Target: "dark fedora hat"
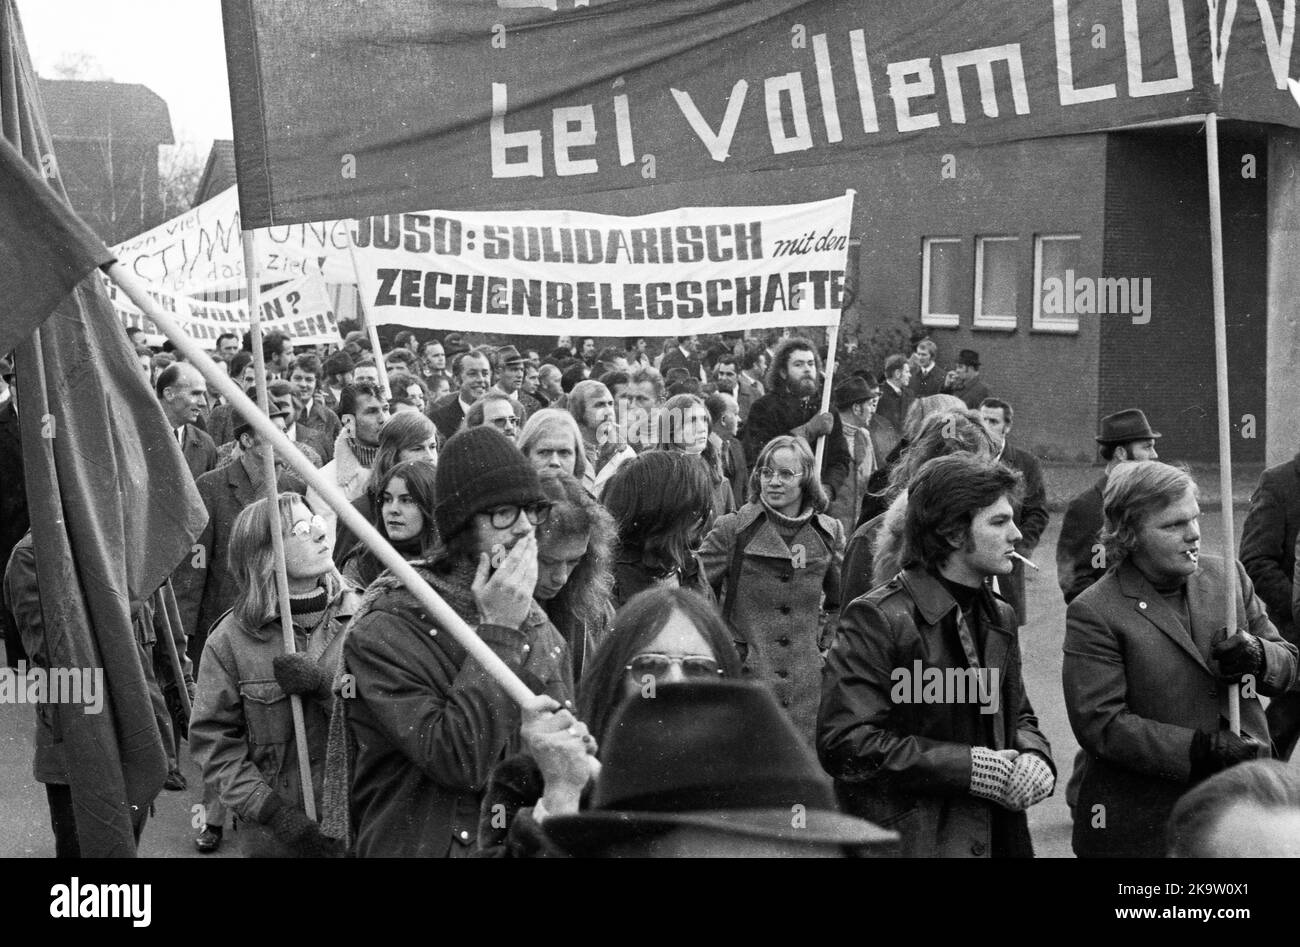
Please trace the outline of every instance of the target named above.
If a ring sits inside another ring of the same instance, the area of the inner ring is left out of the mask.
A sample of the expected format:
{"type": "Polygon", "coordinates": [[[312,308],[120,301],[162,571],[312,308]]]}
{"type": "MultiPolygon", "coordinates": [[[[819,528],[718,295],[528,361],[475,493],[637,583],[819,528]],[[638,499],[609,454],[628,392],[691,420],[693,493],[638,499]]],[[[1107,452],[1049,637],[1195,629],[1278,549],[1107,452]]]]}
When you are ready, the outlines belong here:
{"type": "Polygon", "coordinates": [[[1102,445],[1119,444],[1137,440],[1154,439],[1162,437],[1160,433],[1152,431],[1145,415],[1140,409],[1126,409],[1101,418],[1100,431],[1095,440],[1102,445]]]}
{"type": "Polygon", "coordinates": [[[522,365],[527,361],[514,345],[505,345],[497,350],[496,355],[497,365],[502,367],[507,366],[522,365]]]}
{"type": "Polygon", "coordinates": [[[557,846],[575,855],[596,853],[608,845],[651,835],[676,827],[691,826],[747,836],[833,846],[882,847],[895,842],[898,836],[867,821],[838,812],[830,782],[770,691],[760,684],[735,680],[659,685],[653,697],[632,696],[616,714],[605,741],[602,770],[589,809],[574,815],[552,816],[544,822],[545,833],[557,846]]]}
{"type": "Polygon", "coordinates": [[[977,351],[969,349],[961,349],[956,360],[958,364],[969,366],[978,370],[980,367],[980,357],[977,351]]]}
{"type": "Polygon", "coordinates": [[[833,394],[836,408],[842,410],[864,400],[868,400],[874,396],[873,392],[879,390],[859,376],[853,375],[840,382],[835,388],[833,394]]]}

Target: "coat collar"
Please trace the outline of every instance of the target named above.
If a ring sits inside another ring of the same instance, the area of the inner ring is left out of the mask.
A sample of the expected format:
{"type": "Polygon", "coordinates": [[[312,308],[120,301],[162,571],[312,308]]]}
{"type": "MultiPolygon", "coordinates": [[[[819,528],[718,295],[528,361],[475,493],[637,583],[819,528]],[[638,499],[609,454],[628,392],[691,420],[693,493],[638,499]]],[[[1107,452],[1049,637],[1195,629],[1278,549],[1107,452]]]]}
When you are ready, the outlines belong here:
{"type": "Polygon", "coordinates": [[[1212,631],[1204,623],[1223,610],[1214,611],[1213,590],[1201,577],[1206,567],[1203,561],[1198,572],[1187,579],[1188,610],[1193,624],[1192,630],[1185,628],[1175,611],[1142,573],[1126,559],[1116,570],[1116,577],[1121,591],[1129,600],[1134,613],[1152,624],[1172,640],[1206,671],[1211,672],[1194,636],[1205,636],[1206,651],[1212,631]]]}
{"type": "MultiPolygon", "coordinates": [[[[744,551],[746,555],[761,556],[790,559],[793,553],[790,547],[781,536],[779,531],[765,515],[765,509],[760,501],[746,504],[734,514],[737,535],[762,517],[764,522],[744,551]]],[[[835,519],[823,513],[814,513],[813,517],[819,519],[822,528],[826,534],[833,536],[835,519]]],[[[811,520],[799,529],[811,528],[811,520]]]]}
{"type": "Polygon", "coordinates": [[[977,598],[977,606],[986,624],[985,655],[982,663],[972,635],[956,602],[936,576],[924,568],[914,566],[899,572],[899,580],[912,599],[926,624],[938,627],[950,613],[955,611],[958,635],[970,666],[1003,667],[1012,639],[1011,631],[1000,622],[1001,613],[991,591],[984,587],[977,598]]]}

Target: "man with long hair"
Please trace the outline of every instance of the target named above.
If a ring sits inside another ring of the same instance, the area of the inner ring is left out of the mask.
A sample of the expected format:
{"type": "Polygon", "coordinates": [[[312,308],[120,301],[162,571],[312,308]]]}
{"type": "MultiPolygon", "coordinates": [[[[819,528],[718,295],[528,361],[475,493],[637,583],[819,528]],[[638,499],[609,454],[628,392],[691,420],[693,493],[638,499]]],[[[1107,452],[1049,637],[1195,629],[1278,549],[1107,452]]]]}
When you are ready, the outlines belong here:
{"type": "Polygon", "coordinates": [[[986,578],[1010,573],[1018,532],[1012,516],[1020,488],[1019,477],[1006,467],[965,453],[925,462],[908,487],[902,570],[895,578],[853,601],[842,613],[824,673],[816,746],[824,767],[835,779],[845,810],[901,833],[903,856],[984,857],[1029,857],[1033,852],[1025,810],[1050,795],[1056,782],[1051,752],[1025,691],[1014,609],[989,591],[986,578]]]}
{"type": "MultiPolygon", "coordinates": [[[[385,573],[368,588],[343,644],[343,670],[355,696],[338,703],[356,752],[349,776],[327,778],[327,798],[332,801],[324,826],[331,835],[354,830],[359,857],[454,857],[472,854],[476,844],[479,802],[492,765],[517,746],[521,707],[445,629],[441,629],[400,581],[385,573]]],[[[546,521],[551,508],[533,468],[510,440],[482,426],[454,435],[441,453],[436,476],[434,518],[444,546],[430,559],[412,564],[441,597],[536,694],[529,706],[537,711],[558,710],[573,694],[571,667],[564,640],[533,599],[538,573],[536,526],[546,521]]]]}
{"type": "Polygon", "coordinates": [[[839,416],[831,411],[821,412],[819,398],[823,381],[821,360],[813,343],[808,338],[794,337],[780,343],[770,368],[766,387],[767,393],[753,403],[744,430],[746,453],[752,465],[762,448],[773,438],[780,435],[803,437],[815,450],[819,439],[828,436],[820,472],[823,487],[832,503],[845,483],[851,463],[839,416]]]}

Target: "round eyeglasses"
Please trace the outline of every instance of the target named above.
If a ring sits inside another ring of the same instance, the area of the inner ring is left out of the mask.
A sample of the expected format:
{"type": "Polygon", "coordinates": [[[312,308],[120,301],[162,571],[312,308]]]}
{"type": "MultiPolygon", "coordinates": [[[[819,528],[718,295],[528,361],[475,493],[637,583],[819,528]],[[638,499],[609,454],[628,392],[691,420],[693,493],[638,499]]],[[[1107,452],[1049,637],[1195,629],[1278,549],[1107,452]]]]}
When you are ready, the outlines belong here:
{"type": "Polygon", "coordinates": [[[513,526],[518,520],[521,512],[525,513],[530,523],[535,526],[545,523],[548,519],[551,511],[551,503],[538,503],[527,506],[511,505],[503,505],[483,512],[489,517],[492,527],[498,529],[507,529],[513,526]]]}

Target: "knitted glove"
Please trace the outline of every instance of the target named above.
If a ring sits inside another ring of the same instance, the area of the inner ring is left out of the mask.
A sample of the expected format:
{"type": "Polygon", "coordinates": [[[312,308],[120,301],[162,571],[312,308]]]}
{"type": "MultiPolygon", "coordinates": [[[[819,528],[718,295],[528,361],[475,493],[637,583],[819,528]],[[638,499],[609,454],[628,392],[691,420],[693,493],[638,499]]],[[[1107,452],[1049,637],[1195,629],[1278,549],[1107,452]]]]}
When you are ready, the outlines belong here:
{"type": "Polygon", "coordinates": [[[1191,742],[1189,753],[1192,780],[1196,781],[1237,764],[1267,755],[1267,747],[1250,735],[1238,735],[1224,728],[1214,732],[1196,731],[1191,742]]]}
{"type": "Polygon", "coordinates": [[[340,853],[338,842],[323,835],[318,824],[297,808],[284,803],[280,797],[275,796],[263,811],[263,815],[277,840],[290,849],[297,857],[310,858],[326,858],[337,857],[340,853]]]}
{"type": "Polygon", "coordinates": [[[1013,763],[1000,753],[986,747],[971,747],[971,775],[970,790],[971,794],[1009,808],[1008,790],[1013,770],[1013,763]]]}
{"type": "Polygon", "coordinates": [[[1018,811],[1029,808],[1051,795],[1054,788],[1055,779],[1050,767],[1039,753],[1027,752],[1018,755],[1013,764],[1013,771],[1009,782],[1007,795],[1014,809],[1018,811]]]}
{"type": "Polygon", "coordinates": [[[330,699],[331,677],[313,660],[303,653],[277,655],[273,660],[273,672],[276,681],[287,694],[301,694],[323,700],[330,699]]]}
{"type": "Polygon", "coordinates": [[[1264,669],[1264,649],[1259,639],[1247,632],[1241,632],[1227,637],[1213,645],[1211,649],[1211,657],[1218,663],[1221,677],[1235,679],[1247,674],[1261,676],[1264,669]]]}

